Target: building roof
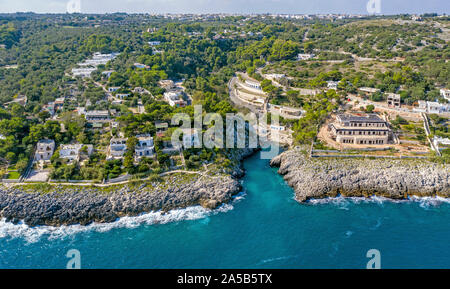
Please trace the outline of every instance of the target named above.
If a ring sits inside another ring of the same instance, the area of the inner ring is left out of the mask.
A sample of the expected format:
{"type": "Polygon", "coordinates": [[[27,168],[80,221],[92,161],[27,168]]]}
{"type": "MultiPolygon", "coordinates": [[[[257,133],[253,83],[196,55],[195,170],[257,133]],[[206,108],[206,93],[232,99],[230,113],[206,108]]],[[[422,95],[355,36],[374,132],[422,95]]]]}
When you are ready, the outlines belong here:
{"type": "Polygon", "coordinates": [[[343,122],[386,122],[376,114],[353,115],[351,115],[353,114],[340,114],[336,117],[343,122]]]}

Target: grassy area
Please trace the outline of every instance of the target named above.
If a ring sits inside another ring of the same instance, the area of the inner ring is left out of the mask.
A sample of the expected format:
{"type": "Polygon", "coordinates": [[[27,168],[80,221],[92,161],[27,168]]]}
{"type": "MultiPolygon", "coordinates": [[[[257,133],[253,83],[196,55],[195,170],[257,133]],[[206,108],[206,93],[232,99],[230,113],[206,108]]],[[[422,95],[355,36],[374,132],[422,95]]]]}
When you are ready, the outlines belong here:
{"type": "Polygon", "coordinates": [[[19,179],[20,177],[20,173],[16,171],[9,171],[8,174],[8,179],[12,180],[19,179]]]}

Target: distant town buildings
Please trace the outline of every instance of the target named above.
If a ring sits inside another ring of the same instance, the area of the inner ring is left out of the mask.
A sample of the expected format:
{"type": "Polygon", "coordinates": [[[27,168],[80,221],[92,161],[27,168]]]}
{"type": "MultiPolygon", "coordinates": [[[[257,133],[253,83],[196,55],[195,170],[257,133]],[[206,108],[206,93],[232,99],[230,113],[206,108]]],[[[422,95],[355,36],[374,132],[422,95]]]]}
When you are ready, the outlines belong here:
{"type": "Polygon", "coordinates": [[[48,139],[44,139],[42,140],[41,140],[37,143],[34,161],[36,162],[39,161],[50,161],[50,160],[53,155],[55,148],[55,141],[53,140],[48,139]]]}
{"type": "Polygon", "coordinates": [[[372,145],[382,145],[387,144],[391,133],[388,123],[382,119],[376,114],[359,115],[345,114],[340,114],[336,116],[336,121],[330,124],[329,127],[333,137],[338,143],[345,144],[372,145]]]}

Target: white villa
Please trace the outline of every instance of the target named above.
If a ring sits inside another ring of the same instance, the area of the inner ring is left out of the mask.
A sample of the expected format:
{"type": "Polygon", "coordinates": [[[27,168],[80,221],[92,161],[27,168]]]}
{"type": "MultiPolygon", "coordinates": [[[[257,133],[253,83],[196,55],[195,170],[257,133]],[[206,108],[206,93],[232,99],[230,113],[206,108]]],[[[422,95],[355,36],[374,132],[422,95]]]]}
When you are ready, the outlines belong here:
{"type": "Polygon", "coordinates": [[[246,80],[245,82],[246,86],[247,86],[254,89],[261,90],[262,90],[261,85],[259,82],[252,81],[250,80],[246,80]]]}
{"type": "Polygon", "coordinates": [[[89,156],[93,153],[93,145],[89,144],[88,145],[80,144],[75,144],[71,145],[61,145],[60,148],[59,152],[60,158],[65,159],[67,159],[72,162],[73,161],[79,161],[82,155],[82,148],[86,147],[86,155],[89,156]]]}
{"type": "Polygon", "coordinates": [[[112,138],[110,141],[110,145],[109,147],[107,160],[118,159],[122,159],[124,155],[127,150],[127,146],[126,144],[128,139],[126,138],[112,138]]]}
{"type": "Polygon", "coordinates": [[[146,135],[138,135],[135,137],[139,140],[135,148],[135,157],[136,161],[140,161],[143,157],[153,157],[155,152],[154,142],[153,138],[148,134],[144,134],[146,135]]]}
{"type": "Polygon", "coordinates": [[[413,108],[414,113],[415,112],[420,112],[434,114],[439,114],[446,113],[450,112],[450,104],[442,104],[438,102],[422,101],[418,101],[418,107],[413,108]]]}
{"type": "Polygon", "coordinates": [[[449,101],[450,101],[450,89],[440,89],[440,95],[449,101]]]}
{"type": "Polygon", "coordinates": [[[37,144],[34,161],[36,162],[39,161],[50,161],[50,160],[53,155],[55,148],[55,142],[54,140],[44,139],[45,140],[40,140],[37,144]]]}
{"type": "Polygon", "coordinates": [[[450,139],[448,138],[443,138],[438,136],[434,136],[433,141],[435,147],[439,150],[440,148],[439,149],[439,144],[441,144],[445,146],[450,146],[450,139]]]}
{"type": "Polygon", "coordinates": [[[300,60],[306,60],[313,59],[315,56],[315,54],[300,54],[302,53],[298,54],[297,59],[300,60]]]}
{"type": "Polygon", "coordinates": [[[180,107],[184,107],[186,104],[182,97],[183,93],[182,91],[171,91],[164,93],[164,97],[165,101],[169,103],[170,106],[175,107],[173,106],[180,107]]]}
{"type": "Polygon", "coordinates": [[[332,89],[337,90],[339,82],[340,81],[327,81],[327,87],[328,89],[332,89]]]}
{"type": "Polygon", "coordinates": [[[72,71],[73,76],[77,77],[88,78],[91,76],[92,72],[96,71],[98,69],[96,68],[90,67],[87,67],[83,68],[73,68],[72,71]]]}

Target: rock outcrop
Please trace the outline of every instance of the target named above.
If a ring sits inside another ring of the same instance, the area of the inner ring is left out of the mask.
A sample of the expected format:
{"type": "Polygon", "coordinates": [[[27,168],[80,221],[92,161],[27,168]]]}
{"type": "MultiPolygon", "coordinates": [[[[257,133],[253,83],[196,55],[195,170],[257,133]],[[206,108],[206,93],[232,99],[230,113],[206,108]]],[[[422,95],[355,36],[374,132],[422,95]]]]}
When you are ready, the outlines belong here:
{"type": "Polygon", "coordinates": [[[186,182],[179,177],[179,181],[175,178],[172,184],[144,183],[136,185],[125,185],[111,188],[107,191],[99,187],[63,186],[55,186],[49,191],[43,192],[35,188],[17,187],[0,187],[0,216],[12,222],[24,221],[29,226],[44,225],[57,226],[61,225],[78,224],[86,225],[92,222],[112,222],[122,216],[132,216],[147,212],[162,210],[166,211],[176,208],[182,208],[194,205],[200,205],[212,209],[231,200],[233,196],[241,191],[241,187],[238,181],[229,176],[208,177],[202,176],[186,182]]]}
{"type": "Polygon", "coordinates": [[[297,201],[304,202],[310,199],[333,197],[340,195],[351,197],[368,197],[374,195],[395,199],[404,199],[411,195],[422,196],[433,196],[450,197],[450,169],[448,165],[434,163],[422,160],[366,159],[309,158],[305,152],[300,149],[293,149],[282,153],[271,161],[271,165],[279,168],[279,172],[294,190],[297,201]]]}

